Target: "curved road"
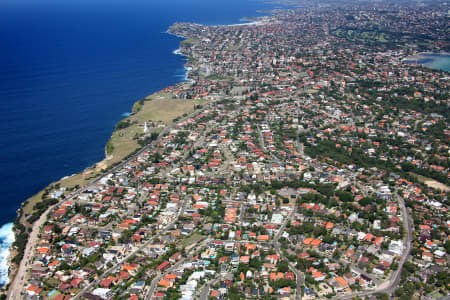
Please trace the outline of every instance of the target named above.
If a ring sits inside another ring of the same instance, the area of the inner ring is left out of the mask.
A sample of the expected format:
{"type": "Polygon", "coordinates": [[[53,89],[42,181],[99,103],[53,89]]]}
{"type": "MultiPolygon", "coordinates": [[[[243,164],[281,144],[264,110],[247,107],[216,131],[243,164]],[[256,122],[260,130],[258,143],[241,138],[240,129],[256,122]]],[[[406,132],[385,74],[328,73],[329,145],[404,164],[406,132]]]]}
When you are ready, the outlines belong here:
{"type": "Polygon", "coordinates": [[[406,248],[404,251],[404,254],[398,264],[399,265],[397,270],[393,272],[389,279],[384,282],[375,289],[353,294],[336,297],[336,299],[352,299],[355,297],[362,297],[377,293],[393,293],[397,287],[400,281],[401,277],[401,273],[403,266],[407,259],[409,255],[411,249],[412,239],[412,228],[413,224],[410,216],[405,205],[403,198],[399,196],[396,191],[395,195],[398,200],[399,205],[402,211],[403,219],[403,224],[406,234],[404,238],[404,244],[406,248]]]}
{"type": "Polygon", "coordinates": [[[75,191],[67,198],[63,199],[54,205],[50,207],[41,215],[39,219],[34,222],[32,227],[32,231],[29,236],[23,258],[20,263],[17,273],[15,276],[8,289],[7,298],[12,300],[20,298],[20,295],[24,288],[27,270],[31,262],[29,259],[33,257],[33,251],[36,245],[41,226],[45,223],[49,212],[66,201],[71,200],[78,196],[83,191],[91,185],[96,184],[104,177],[120,169],[159,142],[163,136],[167,133],[177,124],[191,118],[209,107],[214,103],[212,102],[204,106],[201,110],[195,111],[179,121],[168,126],[161,132],[156,140],[145,146],[134,154],[111,169],[98,178],[75,191]]]}

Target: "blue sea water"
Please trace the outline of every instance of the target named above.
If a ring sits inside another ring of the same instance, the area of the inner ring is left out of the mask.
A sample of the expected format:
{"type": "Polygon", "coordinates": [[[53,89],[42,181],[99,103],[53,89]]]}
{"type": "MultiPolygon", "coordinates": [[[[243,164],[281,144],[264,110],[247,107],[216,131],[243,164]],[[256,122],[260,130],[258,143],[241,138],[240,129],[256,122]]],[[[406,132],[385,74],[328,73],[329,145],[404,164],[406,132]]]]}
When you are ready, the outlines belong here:
{"type": "Polygon", "coordinates": [[[435,69],[446,71],[450,71],[450,55],[446,54],[424,54],[424,57],[429,60],[423,64],[426,66],[435,69]]]}
{"type": "Polygon", "coordinates": [[[238,23],[242,17],[260,15],[256,10],[276,8],[261,1],[253,0],[107,0],[2,0],[0,4],[0,171],[1,193],[0,204],[3,208],[0,214],[0,250],[0,284],[5,282],[7,248],[12,241],[11,224],[21,203],[53,181],[80,171],[104,158],[104,146],[112,132],[114,125],[130,111],[133,102],[149,94],[185,79],[184,57],[172,53],[179,46],[180,38],[164,33],[174,21],[187,21],[213,25],[238,23]]]}
{"type": "Polygon", "coordinates": [[[450,70],[450,55],[448,54],[441,54],[435,53],[437,54],[422,54],[420,59],[407,59],[406,58],[405,63],[412,64],[419,64],[433,69],[446,71],[449,72],[450,70]]]}

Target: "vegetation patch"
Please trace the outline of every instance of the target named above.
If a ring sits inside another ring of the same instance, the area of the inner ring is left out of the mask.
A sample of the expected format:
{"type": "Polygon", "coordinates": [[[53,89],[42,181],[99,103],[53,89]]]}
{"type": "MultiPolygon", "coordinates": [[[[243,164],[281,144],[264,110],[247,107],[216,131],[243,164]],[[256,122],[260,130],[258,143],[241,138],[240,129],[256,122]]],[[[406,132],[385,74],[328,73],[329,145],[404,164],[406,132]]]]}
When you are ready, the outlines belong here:
{"type": "Polygon", "coordinates": [[[217,74],[212,74],[208,76],[207,75],[206,79],[211,80],[231,80],[231,78],[229,77],[217,74]]]}
{"type": "Polygon", "coordinates": [[[345,28],[341,28],[332,31],[331,33],[337,37],[346,39],[350,41],[374,45],[378,43],[386,43],[393,42],[397,39],[391,34],[386,32],[373,31],[369,31],[356,29],[345,28]]]}
{"type": "Polygon", "coordinates": [[[106,145],[106,154],[108,155],[112,154],[113,150],[114,152],[114,147],[111,141],[108,141],[106,145]]]}

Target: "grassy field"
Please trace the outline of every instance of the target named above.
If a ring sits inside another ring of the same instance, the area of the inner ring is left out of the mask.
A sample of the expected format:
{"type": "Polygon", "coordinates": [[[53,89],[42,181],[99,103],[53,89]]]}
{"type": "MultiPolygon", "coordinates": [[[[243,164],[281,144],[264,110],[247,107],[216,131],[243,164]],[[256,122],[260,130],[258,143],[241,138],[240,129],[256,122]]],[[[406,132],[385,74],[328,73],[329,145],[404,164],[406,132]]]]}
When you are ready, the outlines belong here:
{"type": "MultiPolygon", "coordinates": [[[[109,152],[106,167],[120,161],[130,153],[139,147],[136,137],[144,135],[144,122],[159,122],[159,124],[167,126],[173,123],[173,119],[192,113],[195,105],[204,105],[209,102],[205,100],[188,100],[172,99],[171,95],[164,93],[157,93],[146,98],[142,101],[136,102],[133,107],[133,114],[121,121],[131,125],[125,128],[114,131],[109,142],[114,147],[110,154],[109,152]]],[[[162,127],[149,128],[150,132],[158,132],[162,131],[162,127]]]]}
{"type": "Polygon", "coordinates": [[[190,245],[194,244],[203,238],[204,237],[200,234],[198,233],[194,233],[189,237],[187,238],[182,240],[179,244],[179,245],[181,248],[186,247],[190,245]]]}
{"type": "Polygon", "coordinates": [[[448,192],[450,191],[450,187],[442,183],[430,178],[411,172],[409,172],[410,175],[416,178],[421,182],[428,186],[429,187],[435,188],[444,192],[448,192]]]}
{"type": "Polygon", "coordinates": [[[230,77],[224,76],[217,74],[214,74],[204,77],[208,80],[232,80],[232,78],[230,77]]]}
{"type": "Polygon", "coordinates": [[[392,40],[393,38],[385,32],[369,31],[360,30],[342,29],[338,29],[333,31],[332,30],[332,34],[338,37],[346,39],[350,41],[370,44],[381,43],[386,43],[392,40]]]}

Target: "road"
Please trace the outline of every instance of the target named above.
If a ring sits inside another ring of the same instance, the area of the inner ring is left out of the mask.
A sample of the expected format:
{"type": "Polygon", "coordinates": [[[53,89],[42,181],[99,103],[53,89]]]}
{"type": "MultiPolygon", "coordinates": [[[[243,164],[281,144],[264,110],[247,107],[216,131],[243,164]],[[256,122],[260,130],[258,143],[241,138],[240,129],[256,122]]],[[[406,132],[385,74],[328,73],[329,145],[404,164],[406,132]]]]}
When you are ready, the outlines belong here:
{"type": "Polygon", "coordinates": [[[265,150],[266,149],[265,146],[264,139],[262,133],[260,129],[259,124],[257,124],[257,127],[259,139],[259,143],[261,147],[261,148],[265,150]]]}
{"type": "MultiPolygon", "coordinates": [[[[161,141],[162,137],[166,135],[177,123],[173,123],[164,129],[159,135],[156,140],[145,146],[134,154],[106,172],[103,175],[75,191],[67,198],[63,199],[54,205],[48,208],[40,217],[40,218],[33,223],[32,230],[26,245],[23,258],[20,263],[16,274],[8,289],[7,298],[13,300],[18,298],[22,291],[24,291],[24,287],[26,280],[27,271],[30,263],[29,259],[34,255],[33,251],[36,245],[41,226],[46,222],[49,212],[62,204],[66,201],[73,200],[80,195],[81,192],[87,189],[91,186],[99,183],[101,179],[113,173],[122,168],[130,162],[136,159],[140,155],[150,149],[159,142],[161,141]]],[[[195,111],[179,121],[182,122],[197,115],[202,111],[210,107],[213,103],[210,103],[201,110],[195,111]]]]}
{"type": "Polygon", "coordinates": [[[299,136],[300,132],[300,128],[298,126],[297,129],[297,133],[296,142],[299,153],[302,158],[304,155],[304,147],[303,143],[300,143],[299,136]]]}
{"type": "MultiPolygon", "coordinates": [[[[206,245],[206,240],[203,240],[201,244],[190,250],[186,258],[183,259],[179,261],[167,269],[166,271],[162,272],[153,279],[151,283],[150,287],[148,291],[144,297],[144,299],[148,300],[152,300],[151,299],[160,280],[167,274],[171,272],[176,269],[188,260],[194,256],[193,254],[200,250],[200,249],[206,245]]],[[[195,243],[197,244],[200,243],[201,239],[195,243]]]]}
{"type": "Polygon", "coordinates": [[[296,207],[295,207],[284,221],[282,225],[274,238],[271,243],[273,244],[276,252],[282,259],[287,261],[290,269],[293,271],[296,277],[296,300],[301,300],[301,293],[302,287],[304,280],[305,280],[303,275],[284,255],[280,248],[278,241],[284,231],[287,224],[292,218],[294,215],[296,211],[296,207]]]}
{"type": "Polygon", "coordinates": [[[244,222],[245,213],[246,209],[246,206],[244,202],[241,206],[240,210],[239,221],[242,226],[242,222],[244,222]]]}
{"type": "MultiPolygon", "coordinates": [[[[18,298],[21,293],[24,289],[24,285],[27,280],[26,279],[27,271],[30,266],[32,262],[31,259],[34,253],[33,252],[36,246],[42,225],[47,221],[47,217],[50,211],[67,201],[73,200],[74,198],[79,196],[81,192],[85,190],[88,186],[100,180],[100,177],[93,182],[75,191],[67,198],[63,199],[57,203],[49,207],[40,217],[40,218],[33,223],[32,230],[29,236],[25,249],[23,258],[19,264],[19,268],[8,290],[7,298],[12,300],[18,298]]],[[[109,172],[113,172],[112,170],[109,172]]]]}
{"type": "Polygon", "coordinates": [[[406,247],[403,255],[398,263],[398,269],[392,272],[390,278],[375,288],[375,289],[353,294],[336,297],[336,299],[352,299],[355,297],[362,297],[377,293],[385,293],[390,294],[394,292],[398,285],[400,281],[401,277],[401,273],[403,266],[407,259],[411,250],[411,246],[413,238],[412,235],[412,226],[413,226],[411,217],[408,212],[404,202],[403,198],[399,196],[396,191],[395,195],[398,200],[399,205],[402,212],[403,220],[403,224],[406,234],[404,238],[404,246],[406,247]]]}
{"type": "Polygon", "coordinates": [[[172,271],[179,267],[181,265],[186,261],[186,259],[182,259],[169,268],[164,272],[162,272],[153,279],[150,285],[150,287],[147,294],[145,295],[144,299],[146,299],[150,300],[152,297],[157,286],[159,282],[167,273],[172,271]]]}
{"type": "Polygon", "coordinates": [[[265,145],[264,140],[262,133],[258,124],[257,123],[257,127],[259,138],[259,143],[261,144],[261,148],[265,151],[263,152],[269,153],[270,158],[271,156],[272,161],[279,165],[279,166],[283,166],[284,164],[283,162],[270,151],[268,151],[265,145]]]}
{"type": "Polygon", "coordinates": [[[208,281],[201,290],[199,297],[199,300],[207,300],[209,295],[210,287],[218,283],[220,279],[218,278],[217,278],[210,281],[208,281]]]}
{"type": "Polygon", "coordinates": [[[228,170],[229,167],[234,161],[235,160],[233,154],[231,154],[230,150],[228,146],[228,145],[223,144],[219,144],[219,149],[220,149],[224,152],[225,160],[223,165],[223,169],[226,170],[228,170]]]}
{"type": "Polygon", "coordinates": [[[298,270],[293,264],[293,263],[286,258],[283,253],[280,249],[280,246],[277,241],[275,244],[275,250],[276,252],[282,259],[287,261],[288,263],[289,268],[293,271],[296,277],[296,300],[301,300],[301,292],[303,284],[305,280],[303,273],[298,270]]]}
{"type": "Polygon", "coordinates": [[[296,207],[294,207],[290,213],[285,219],[283,223],[280,227],[280,228],[277,233],[274,237],[270,243],[271,244],[278,244],[278,241],[284,231],[286,227],[288,222],[291,220],[294,215],[296,211],[296,207]]]}
{"type": "Polygon", "coordinates": [[[39,234],[39,230],[46,220],[48,214],[50,210],[56,206],[56,204],[49,209],[37,220],[33,226],[32,232],[30,233],[29,240],[25,249],[23,258],[20,263],[18,271],[11,284],[8,291],[8,299],[17,299],[23,289],[25,282],[27,270],[32,262],[33,252],[36,242],[37,244],[39,234]]]}
{"type": "MultiPolygon", "coordinates": [[[[169,228],[171,228],[175,224],[175,220],[173,222],[166,225],[166,227],[150,240],[143,244],[139,247],[130,253],[122,259],[115,265],[104,272],[98,279],[93,281],[81,290],[75,297],[71,298],[73,300],[79,299],[86,293],[91,289],[96,286],[106,277],[117,269],[121,267],[123,263],[127,261],[128,259],[153,243],[155,239],[165,234],[169,228]]],[[[185,202],[188,200],[185,198],[179,211],[177,217],[178,217],[184,208],[185,202]]]]}

